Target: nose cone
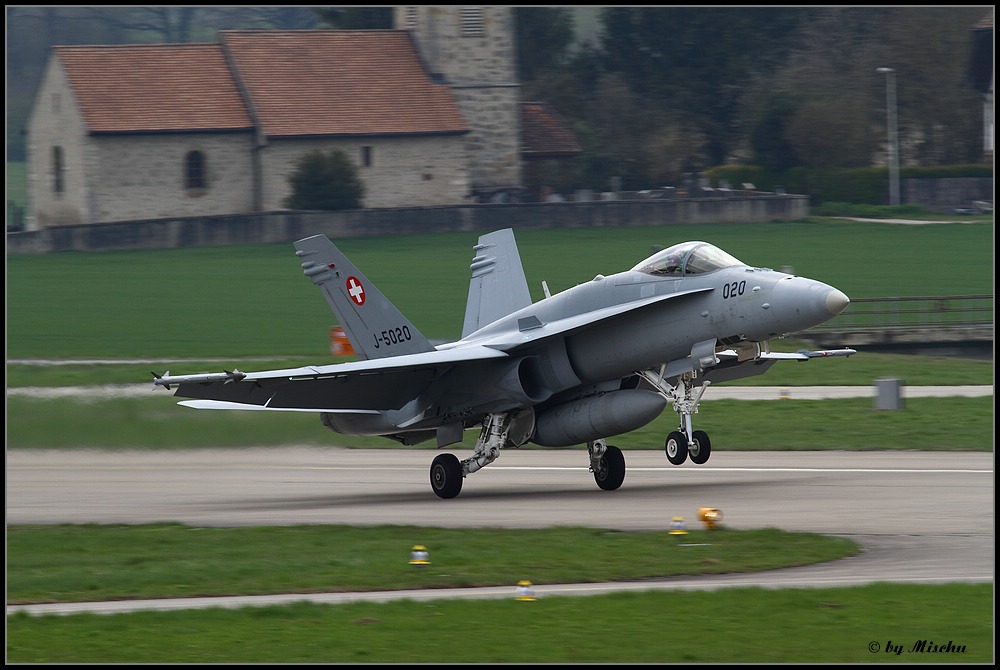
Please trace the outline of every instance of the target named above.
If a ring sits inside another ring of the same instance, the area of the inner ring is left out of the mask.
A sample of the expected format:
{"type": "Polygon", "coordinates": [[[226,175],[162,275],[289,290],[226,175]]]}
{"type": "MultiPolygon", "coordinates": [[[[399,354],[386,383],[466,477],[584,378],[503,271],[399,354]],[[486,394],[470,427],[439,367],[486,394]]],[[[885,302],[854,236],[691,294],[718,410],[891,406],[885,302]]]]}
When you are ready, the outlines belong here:
{"type": "Polygon", "coordinates": [[[828,293],[825,300],[826,307],[832,316],[838,315],[847,307],[850,302],[849,298],[840,290],[833,288],[828,293]]]}
{"type": "Polygon", "coordinates": [[[803,277],[788,277],[777,282],[771,296],[769,312],[774,320],[775,330],[786,334],[802,331],[828,321],[845,310],[850,301],[843,292],[829,285],[803,277]]]}

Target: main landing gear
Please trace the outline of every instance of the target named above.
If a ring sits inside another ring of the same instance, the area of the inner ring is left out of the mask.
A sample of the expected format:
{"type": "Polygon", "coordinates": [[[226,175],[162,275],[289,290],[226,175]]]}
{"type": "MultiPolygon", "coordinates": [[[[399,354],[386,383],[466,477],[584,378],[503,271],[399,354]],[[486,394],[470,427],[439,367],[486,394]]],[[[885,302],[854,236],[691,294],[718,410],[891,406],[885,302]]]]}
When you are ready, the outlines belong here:
{"type": "Polygon", "coordinates": [[[593,473],[597,484],[602,490],[616,490],[622,485],[625,476],[626,466],[624,456],[620,449],[614,446],[606,445],[605,439],[598,439],[587,444],[590,461],[590,469],[593,473]]]}
{"type": "Polygon", "coordinates": [[[664,448],[668,461],[675,465],[681,465],[690,457],[691,461],[699,465],[707,462],[711,454],[711,442],[706,432],[699,430],[692,430],[691,416],[697,413],[701,397],[711,382],[706,381],[695,389],[694,383],[695,373],[691,372],[684,373],[679,376],[677,386],[671,386],[662,378],[646,372],[642,375],[655,386],[661,394],[673,403],[673,407],[680,417],[680,424],[677,431],[673,431],[667,436],[664,448]]]}
{"type": "Polygon", "coordinates": [[[476,444],[473,456],[461,461],[452,454],[441,454],[433,460],[430,469],[430,481],[433,491],[441,498],[454,498],[460,493],[464,478],[470,474],[481,469],[498,458],[502,448],[520,446],[527,442],[534,431],[534,412],[530,408],[520,412],[499,413],[491,414],[484,419],[481,432],[476,444]]]}
{"type": "MultiPolygon", "coordinates": [[[[472,457],[460,461],[453,453],[441,454],[434,458],[430,467],[430,481],[432,489],[440,498],[449,499],[459,495],[465,477],[491,463],[499,457],[501,448],[521,446],[529,440],[534,431],[534,414],[532,409],[516,413],[489,414],[485,420],[472,457]]],[[[604,490],[616,490],[623,484],[626,468],[624,455],[620,449],[606,444],[604,438],[587,443],[591,470],[598,486],[604,490]]]]}

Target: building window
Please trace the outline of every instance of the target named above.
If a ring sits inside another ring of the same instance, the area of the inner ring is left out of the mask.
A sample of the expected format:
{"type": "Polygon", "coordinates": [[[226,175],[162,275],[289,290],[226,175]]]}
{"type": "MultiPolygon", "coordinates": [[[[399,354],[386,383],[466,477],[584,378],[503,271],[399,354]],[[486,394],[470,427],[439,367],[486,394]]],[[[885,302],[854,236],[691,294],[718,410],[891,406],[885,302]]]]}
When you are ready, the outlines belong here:
{"type": "Polygon", "coordinates": [[[59,194],[63,193],[65,189],[65,179],[64,175],[65,171],[65,166],[62,147],[57,146],[52,147],[52,162],[53,192],[59,194]]]}
{"type": "Polygon", "coordinates": [[[205,163],[204,154],[199,151],[192,151],[187,154],[185,161],[185,187],[188,189],[203,189],[206,187],[205,176],[205,163]]]}
{"type": "Polygon", "coordinates": [[[373,160],[373,148],[370,146],[361,146],[361,162],[362,166],[367,167],[371,167],[373,160]]]}
{"type": "Polygon", "coordinates": [[[483,7],[463,7],[461,10],[461,19],[460,23],[462,36],[474,36],[478,37],[484,35],[483,18],[483,7]]]}

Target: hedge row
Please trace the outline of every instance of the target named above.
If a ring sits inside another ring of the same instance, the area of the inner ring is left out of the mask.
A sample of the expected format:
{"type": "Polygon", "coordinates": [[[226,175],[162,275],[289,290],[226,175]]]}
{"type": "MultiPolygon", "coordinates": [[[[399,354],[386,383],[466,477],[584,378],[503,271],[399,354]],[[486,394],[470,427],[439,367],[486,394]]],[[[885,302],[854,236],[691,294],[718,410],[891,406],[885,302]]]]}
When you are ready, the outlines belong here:
{"type": "MultiPolygon", "coordinates": [[[[753,184],[758,190],[771,191],[782,189],[789,193],[806,194],[811,196],[813,206],[827,201],[866,204],[883,204],[887,192],[888,171],[887,167],[860,168],[816,169],[799,167],[778,173],[755,166],[718,166],[705,171],[712,186],[719,186],[724,180],[733,188],[739,188],[743,184],[753,184]]],[[[900,178],[993,178],[993,166],[984,164],[956,165],[900,168],[900,178]]]]}

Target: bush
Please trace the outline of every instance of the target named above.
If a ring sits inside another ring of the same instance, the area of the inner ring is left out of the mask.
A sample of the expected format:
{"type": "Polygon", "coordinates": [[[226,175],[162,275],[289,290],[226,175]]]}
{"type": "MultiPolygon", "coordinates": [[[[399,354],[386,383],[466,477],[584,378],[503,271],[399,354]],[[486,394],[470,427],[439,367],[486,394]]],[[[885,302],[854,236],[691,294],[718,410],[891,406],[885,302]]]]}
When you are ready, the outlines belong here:
{"type": "MultiPolygon", "coordinates": [[[[727,165],[711,168],[705,172],[713,186],[718,186],[720,180],[726,180],[736,189],[743,182],[754,183],[760,191],[773,191],[776,185],[782,185],[787,193],[810,195],[814,207],[826,202],[868,204],[881,204],[887,191],[888,167],[842,168],[816,168],[796,167],[780,172],[772,172],[758,166],[727,165]]],[[[993,177],[993,170],[991,165],[952,165],[909,168],[900,168],[900,178],[936,178],[993,177]]]]}
{"type": "Polygon", "coordinates": [[[364,187],[359,178],[356,170],[342,151],[334,150],[327,154],[317,150],[306,154],[299,162],[295,171],[289,179],[293,194],[286,199],[285,206],[291,209],[335,211],[360,208],[364,192],[364,187]]]}

